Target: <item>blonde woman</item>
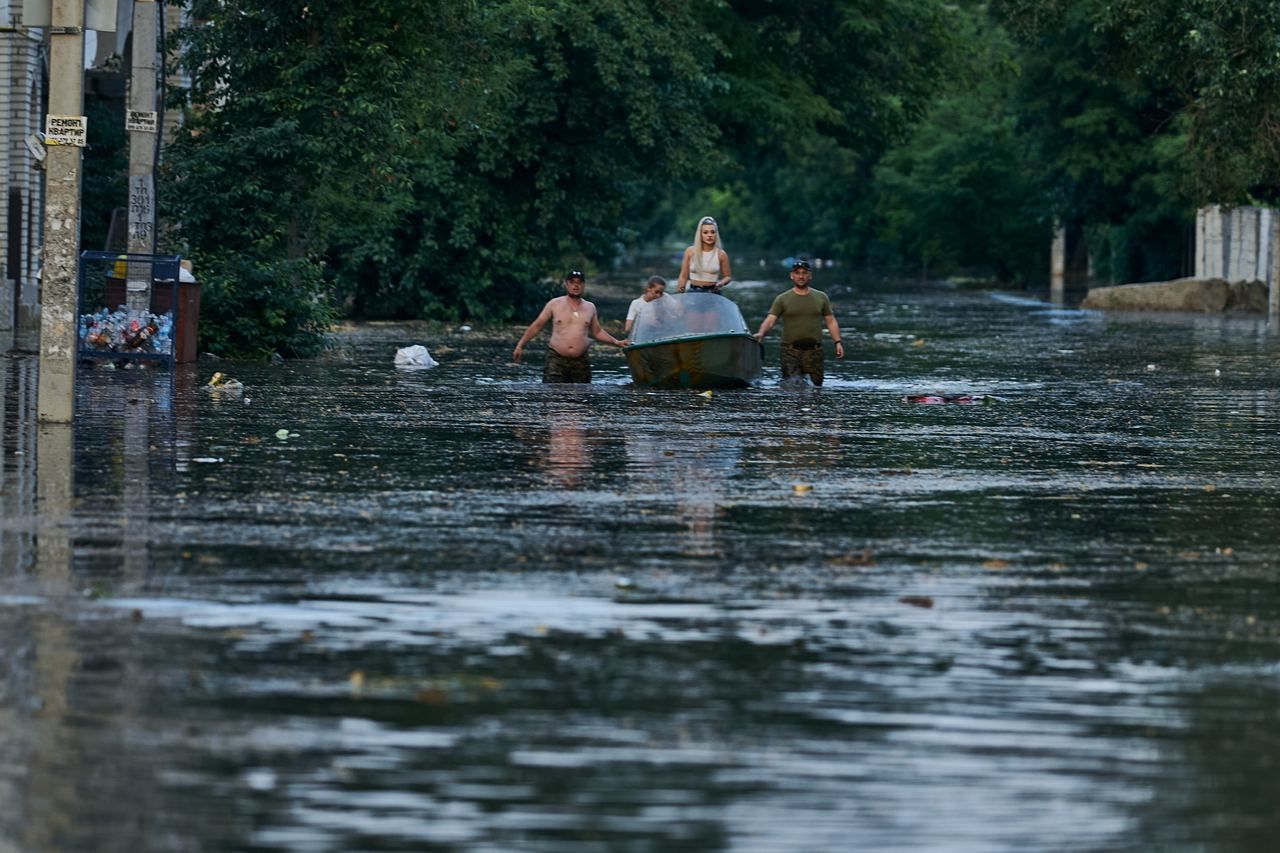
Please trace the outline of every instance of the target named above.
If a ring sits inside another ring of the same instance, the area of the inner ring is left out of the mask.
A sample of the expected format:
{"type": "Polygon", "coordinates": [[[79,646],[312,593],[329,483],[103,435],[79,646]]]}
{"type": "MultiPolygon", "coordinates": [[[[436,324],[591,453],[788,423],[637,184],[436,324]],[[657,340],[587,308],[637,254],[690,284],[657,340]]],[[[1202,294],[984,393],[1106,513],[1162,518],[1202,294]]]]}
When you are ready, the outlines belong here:
{"type": "Polygon", "coordinates": [[[700,219],[696,229],[693,245],[686,248],[677,284],[677,292],[684,293],[687,286],[695,291],[718,293],[731,279],[729,256],[722,246],[718,226],[714,218],[706,216],[700,219]]]}

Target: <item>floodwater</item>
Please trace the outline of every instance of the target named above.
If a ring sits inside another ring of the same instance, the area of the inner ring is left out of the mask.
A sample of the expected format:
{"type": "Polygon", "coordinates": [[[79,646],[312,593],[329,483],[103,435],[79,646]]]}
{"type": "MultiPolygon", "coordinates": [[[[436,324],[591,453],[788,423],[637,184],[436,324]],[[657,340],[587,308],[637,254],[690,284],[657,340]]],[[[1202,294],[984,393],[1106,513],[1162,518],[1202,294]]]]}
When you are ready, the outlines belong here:
{"type": "MultiPolygon", "coordinates": [[[[541,341],[518,368],[508,361],[514,341],[458,330],[427,339],[402,327],[364,327],[347,335],[341,357],[283,366],[206,363],[176,371],[82,370],[75,429],[34,425],[36,365],[29,355],[3,358],[0,602],[0,851],[790,851],[1269,850],[1280,834],[1280,342],[1259,318],[1093,314],[1018,296],[918,286],[894,292],[827,270],[814,282],[833,296],[849,348],[821,390],[779,387],[775,331],[762,387],[710,396],[633,389],[620,355],[596,346],[594,386],[540,386],[541,341]],[[442,366],[412,373],[392,367],[394,348],[424,342],[442,366]],[[244,382],[242,397],[203,390],[214,369],[244,382]],[[976,405],[910,404],[905,396],[975,394],[976,405]]],[[[736,294],[753,329],[782,280],[744,284],[736,294]]],[[[627,300],[600,301],[605,317],[620,317],[627,300]]]]}

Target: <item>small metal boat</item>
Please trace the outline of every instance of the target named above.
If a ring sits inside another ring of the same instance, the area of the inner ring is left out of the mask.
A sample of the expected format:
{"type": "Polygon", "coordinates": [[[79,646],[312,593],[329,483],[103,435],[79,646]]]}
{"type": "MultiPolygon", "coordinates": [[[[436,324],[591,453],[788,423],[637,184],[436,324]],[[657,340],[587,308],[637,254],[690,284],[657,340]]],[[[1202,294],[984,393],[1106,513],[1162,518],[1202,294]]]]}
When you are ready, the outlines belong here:
{"type": "Polygon", "coordinates": [[[623,349],[635,383],[644,387],[705,389],[747,387],[760,378],[762,367],[762,346],[748,330],[743,316],[735,303],[717,294],[695,292],[668,295],[644,304],[632,327],[631,344],[623,349]]]}

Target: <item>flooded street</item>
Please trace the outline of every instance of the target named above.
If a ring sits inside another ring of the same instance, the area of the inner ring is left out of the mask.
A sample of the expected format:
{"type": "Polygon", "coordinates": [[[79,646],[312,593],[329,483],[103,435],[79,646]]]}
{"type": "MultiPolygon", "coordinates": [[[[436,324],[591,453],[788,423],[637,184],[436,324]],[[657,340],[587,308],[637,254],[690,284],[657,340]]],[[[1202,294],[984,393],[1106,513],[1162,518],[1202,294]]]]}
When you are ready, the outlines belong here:
{"type": "MultiPolygon", "coordinates": [[[[0,576],[0,851],[370,850],[571,851],[1272,850],[1280,826],[1280,339],[1257,317],[1098,315],[1015,295],[920,287],[889,293],[828,269],[813,284],[831,295],[849,349],[820,390],[778,387],[778,332],[767,340],[763,386],[712,394],[634,389],[620,354],[596,344],[592,387],[540,385],[545,333],[512,365],[514,340],[455,330],[435,337],[372,325],[346,335],[342,357],[282,366],[203,362],[176,372],[82,369],[75,429],[35,426],[36,364],[30,355],[3,358],[0,576]],[[394,350],[425,343],[441,367],[398,372],[394,350]],[[244,382],[243,397],[203,389],[215,369],[244,382]],[[914,394],[974,394],[975,405],[907,403],[914,394]]],[[[755,330],[782,278],[731,292],[755,330]]],[[[604,319],[620,319],[639,288],[599,302],[604,319]]]]}

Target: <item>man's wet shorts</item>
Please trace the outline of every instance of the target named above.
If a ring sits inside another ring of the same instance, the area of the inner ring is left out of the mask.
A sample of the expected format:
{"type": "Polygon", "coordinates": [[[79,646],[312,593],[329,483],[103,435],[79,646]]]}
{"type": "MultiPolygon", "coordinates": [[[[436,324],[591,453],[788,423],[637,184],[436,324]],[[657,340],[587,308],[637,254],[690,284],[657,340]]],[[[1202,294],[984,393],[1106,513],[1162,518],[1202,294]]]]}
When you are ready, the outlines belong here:
{"type": "Polygon", "coordinates": [[[587,353],[577,357],[566,357],[549,348],[547,352],[544,364],[543,383],[591,383],[591,370],[587,353]]]}
{"type": "Polygon", "coordinates": [[[783,379],[807,374],[815,385],[822,386],[824,379],[824,356],[821,341],[798,341],[790,344],[783,344],[781,350],[781,367],[783,379]]]}

